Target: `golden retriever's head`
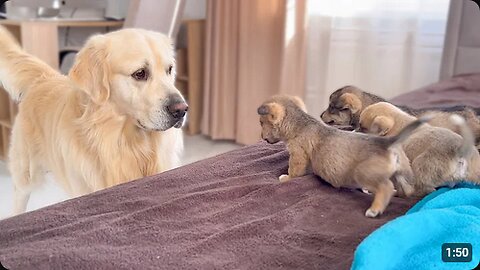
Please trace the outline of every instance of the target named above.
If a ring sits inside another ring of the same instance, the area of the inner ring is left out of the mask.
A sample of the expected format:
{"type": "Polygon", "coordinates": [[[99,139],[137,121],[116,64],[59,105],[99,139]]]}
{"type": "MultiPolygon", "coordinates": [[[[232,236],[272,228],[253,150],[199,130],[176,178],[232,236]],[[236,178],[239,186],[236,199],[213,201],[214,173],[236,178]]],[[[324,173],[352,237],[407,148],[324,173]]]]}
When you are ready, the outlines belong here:
{"type": "Polygon", "coordinates": [[[361,98],[356,87],[348,86],[337,90],[330,95],[329,104],[328,108],[321,115],[321,120],[330,125],[353,125],[352,121],[355,116],[360,114],[362,109],[362,103],[361,98]]]}
{"type": "Polygon", "coordinates": [[[283,95],[272,96],[272,98],[264,103],[256,110],[260,117],[260,123],[262,130],[261,138],[272,144],[281,140],[285,137],[286,127],[290,126],[294,123],[289,123],[290,119],[286,119],[287,113],[290,114],[300,111],[306,112],[306,107],[303,101],[299,97],[283,95]]]}
{"type": "Polygon", "coordinates": [[[175,64],[173,47],[170,39],[162,34],[150,31],[138,29],[125,29],[103,35],[92,36],[80,51],[69,74],[73,81],[79,85],[90,98],[92,102],[100,106],[112,105],[117,113],[131,118],[141,129],[163,131],[173,127],[180,128],[183,123],[188,107],[180,92],[174,87],[175,77],[175,64]]]}

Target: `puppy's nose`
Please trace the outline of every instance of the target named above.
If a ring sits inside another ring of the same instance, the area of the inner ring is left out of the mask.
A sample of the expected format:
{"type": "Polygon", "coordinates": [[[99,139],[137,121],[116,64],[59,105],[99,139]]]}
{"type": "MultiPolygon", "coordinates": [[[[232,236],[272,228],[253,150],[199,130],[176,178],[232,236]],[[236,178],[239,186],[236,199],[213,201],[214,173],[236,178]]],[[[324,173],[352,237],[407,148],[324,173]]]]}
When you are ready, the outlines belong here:
{"type": "Polygon", "coordinates": [[[188,105],[184,102],[176,102],[171,104],[166,108],[168,108],[168,112],[175,118],[181,118],[185,116],[185,115],[188,110],[188,105]]]}

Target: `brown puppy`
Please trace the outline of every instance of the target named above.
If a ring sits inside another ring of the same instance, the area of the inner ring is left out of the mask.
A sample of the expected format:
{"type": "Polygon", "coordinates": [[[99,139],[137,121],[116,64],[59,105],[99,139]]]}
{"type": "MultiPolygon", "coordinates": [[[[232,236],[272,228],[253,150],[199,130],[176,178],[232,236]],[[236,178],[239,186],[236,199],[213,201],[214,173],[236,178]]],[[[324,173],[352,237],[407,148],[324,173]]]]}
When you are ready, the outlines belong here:
{"type": "MultiPolygon", "coordinates": [[[[432,191],[437,187],[448,184],[464,180],[480,183],[480,156],[473,144],[473,137],[463,118],[457,115],[453,116],[450,113],[448,120],[453,128],[458,130],[462,136],[459,135],[446,128],[436,127],[427,124],[419,128],[402,143],[403,148],[411,163],[411,167],[414,173],[415,185],[414,184],[417,195],[423,195],[432,191]],[[452,116],[455,121],[452,121],[452,116]]],[[[380,102],[369,106],[363,111],[360,117],[360,130],[369,133],[376,134],[382,136],[395,136],[408,125],[416,121],[416,118],[404,112],[392,104],[384,102],[380,102]]]]}
{"type": "Polygon", "coordinates": [[[412,188],[408,183],[413,176],[406,155],[398,144],[426,119],[416,121],[403,130],[398,136],[389,138],[368,135],[343,131],[329,126],[313,118],[300,108],[303,103],[300,99],[288,96],[275,96],[262,104],[258,109],[262,131],[262,138],[271,144],[280,141],[285,141],[290,154],[288,175],[282,175],[278,178],[282,183],[292,178],[305,175],[307,167],[311,165],[313,172],[335,187],[367,188],[375,194],[374,200],[371,206],[364,214],[368,217],[375,217],[384,211],[394,193],[394,185],[391,180],[392,178],[397,184],[397,190],[407,196],[411,194],[412,188]]]}
{"type": "MultiPolygon", "coordinates": [[[[324,111],[321,115],[322,120],[329,125],[342,126],[343,130],[345,125],[350,125],[354,129],[358,128],[359,118],[363,110],[370,105],[380,102],[386,102],[386,100],[380,97],[364,91],[354,86],[346,86],[337,90],[330,95],[330,100],[328,109],[324,111]]],[[[459,134],[459,132],[449,119],[452,113],[458,114],[465,118],[467,124],[474,133],[475,140],[475,144],[480,146],[480,122],[476,114],[472,109],[465,106],[457,106],[445,108],[415,109],[403,106],[396,106],[410,115],[418,117],[435,112],[433,119],[428,123],[431,125],[450,129],[459,134]]]]}
{"type": "Polygon", "coordinates": [[[350,125],[354,128],[357,128],[360,115],[363,109],[368,106],[375,103],[385,101],[383,98],[364,91],[354,86],[346,86],[337,90],[330,95],[329,102],[329,107],[321,115],[322,120],[329,125],[350,125]]]}

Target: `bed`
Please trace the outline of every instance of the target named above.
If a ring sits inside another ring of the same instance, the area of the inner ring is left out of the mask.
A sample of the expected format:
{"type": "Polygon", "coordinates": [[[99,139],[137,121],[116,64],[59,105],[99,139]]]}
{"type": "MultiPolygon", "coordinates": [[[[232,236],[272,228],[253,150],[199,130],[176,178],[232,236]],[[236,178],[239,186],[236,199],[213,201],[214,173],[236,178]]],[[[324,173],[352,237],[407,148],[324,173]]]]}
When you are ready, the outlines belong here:
{"type": "MultiPolygon", "coordinates": [[[[308,175],[283,184],[278,183],[277,177],[288,170],[288,154],[283,143],[272,144],[259,143],[157,175],[134,181],[8,219],[0,221],[0,262],[9,269],[320,269],[349,269],[355,248],[368,235],[385,223],[403,214],[416,203],[416,199],[394,198],[384,214],[375,220],[363,216],[373,197],[358,190],[336,189],[315,176],[308,175]]],[[[433,107],[464,104],[480,107],[480,73],[455,77],[392,99],[395,104],[410,104],[416,107],[433,107]]]]}

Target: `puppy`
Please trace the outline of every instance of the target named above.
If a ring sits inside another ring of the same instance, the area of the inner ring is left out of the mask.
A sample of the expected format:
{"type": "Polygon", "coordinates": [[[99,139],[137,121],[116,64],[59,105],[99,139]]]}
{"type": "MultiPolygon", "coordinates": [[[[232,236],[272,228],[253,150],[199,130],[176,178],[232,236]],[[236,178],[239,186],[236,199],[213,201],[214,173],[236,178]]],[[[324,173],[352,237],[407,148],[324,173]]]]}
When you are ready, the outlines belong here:
{"type": "MultiPolygon", "coordinates": [[[[461,136],[448,129],[432,126],[427,124],[420,127],[401,144],[411,163],[415,181],[414,186],[416,193],[421,196],[432,191],[437,187],[453,183],[464,180],[480,183],[480,156],[473,144],[473,137],[463,118],[457,115],[448,115],[450,123],[454,119],[451,127],[457,129],[461,136]]],[[[417,121],[416,118],[404,112],[392,104],[384,102],[379,102],[364,109],[360,117],[360,129],[361,131],[382,136],[396,136],[407,126],[417,121]]]]}
{"type": "MultiPolygon", "coordinates": [[[[343,130],[345,125],[351,125],[353,130],[358,128],[359,120],[361,114],[364,109],[370,105],[380,102],[386,102],[386,100],[380,97],[361,90],[354,86],[346,86],[337,90],[330,95],[329,107],[321,115],[322,120],[329,125],[342,126],[343,130]]],[[[453,113],[458,114],[465,118],[467,124],[474,133],[475,143],[480,149],[480,122],[475,111],[466,106],[457,106],[442,108],[415,109],[404,106],[396,106],[410,115],[418,117],[435,112],[432,120],[428,122],[431,125],[450,129],[460,134],[456,127],[448,119],[453,113]]]]}
{"type": "Polygon", "coordinates": [[[458,124],[454,123],[451,119],[452,114],[457,114],[463,118],[470,131],[473,136],[474,144],[480,152],[480,120],[476,113],[473,109],[466,107],[464,110],[448,112],[440,111],[429,111],[417,114],[420,116],[427,114],[431,114],[432,118],[428,123],[433,126],[446,128],[458,134],[463,136],[458,124]]]}
{"type": "Polygon", "coordinates": [[[362,111],[365,107],[375,103],[385,101],[383,98],[364,91],[354,86],[346,86],[337,90],[330,95],[328,108],[321,114],[321,118],[327,125],[343,126],[350,125],[354,129],[358,127],[359,118],[362,111]]]}
{"type": "Polygon", "coordinates": [[[413,176],[406,155],[398,144],[412,133],[414,129],[423,123],[426,119],[417,120],[407,127],[397,136],[388,138],[344,131],[329,126],[313,118],[305,112],[303,103],[299,98],[281,95],[273,97],[262,104],[257,111],[260,116],[260,122],[262,129],[262,138],[271,144],[280,141],[285,141],[290,155],[288,173],[279,177],[280,182],[286,182],[292,178],[306,175],[306,167],[310,165],[314,173],[335,187],[365,188],[375,193],[372,205],[364,214],[368,217],[374,217],[384,212],[394,192],[394,185],[391,178],[398,184],[398,190],[408,196],[412,191],[412,187],[408,184],[413,176]]]}
{"type": "Polygon", "coordinates": [[[72,196],[78,196],[135,179],[165,171],[179,165],[179,156],[183,148],[183,141],[181,128],[188,107],[179,91],[175,88],[174,53],[171,40],[162,34],[138,29],[126,29],[90,38],[80,51],[68,76],[64,76],[40,60],[24,52],[6,29],[0,26],[0,80],[11,97],[19,102],[19,111],[13,127],[9,160],[9,167],[14,183],[14,212],[18,214],[25,211],[31,191],[44,181],[44,171],[50,171],[61,186],[72,196]]]}

